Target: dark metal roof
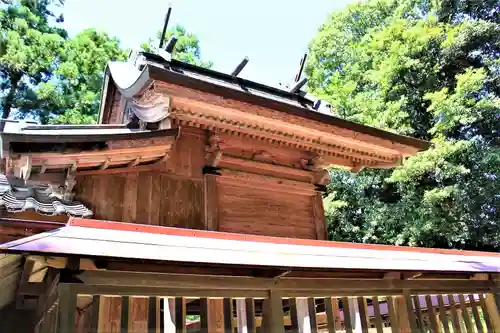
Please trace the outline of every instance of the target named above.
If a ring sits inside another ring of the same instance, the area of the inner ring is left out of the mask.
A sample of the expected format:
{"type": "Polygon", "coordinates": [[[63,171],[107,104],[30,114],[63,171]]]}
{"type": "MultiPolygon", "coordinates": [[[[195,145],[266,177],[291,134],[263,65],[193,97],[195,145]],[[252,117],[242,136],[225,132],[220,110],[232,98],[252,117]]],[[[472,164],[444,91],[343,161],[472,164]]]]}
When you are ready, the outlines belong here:
{"type": "Polygon", "coordinates": [[[178,129],[155,130],[156,131],[133,129],[129,128],[125,125],[117,124],[81,125],[23,125],[22,123],[13,128],[6,127],[1,136],[5,142],[42,142],[49,143],[72,142],[101,142],[113,140],[145,139],[164,136],[176,136],[178,133],[178,129]]]}

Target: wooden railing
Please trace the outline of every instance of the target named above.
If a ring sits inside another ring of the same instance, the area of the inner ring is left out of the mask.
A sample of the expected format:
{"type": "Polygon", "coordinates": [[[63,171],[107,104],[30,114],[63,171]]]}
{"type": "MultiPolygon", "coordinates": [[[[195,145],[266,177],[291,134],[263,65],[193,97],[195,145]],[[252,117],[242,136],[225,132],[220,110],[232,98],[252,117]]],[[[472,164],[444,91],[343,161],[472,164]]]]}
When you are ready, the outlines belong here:
{"type": "MultiPolygon", "coordinates": [[[[117,272],[94,272],[84,272],[78,277],[83,283],[59,283],[58,288],[58,300],[47,303],[37,326],[35,333],[85,333],[143,332],[152,333],[179,333],[198,332],[217,333],[236,332],[240,333],[329,332],[363,332],[372,333],[403,332],[413,333],[436,332],[465,333],[500,332],[499,300],[496,281],[418,281],[362,281],[339,279],[256,278],[217,276],[199,276],[176,274],[152,274],[117,272]],[[366,291],[371,284],[371,291],[366,291]]],[[[45,299],[54,299],[49,294],[45,299]]]]}

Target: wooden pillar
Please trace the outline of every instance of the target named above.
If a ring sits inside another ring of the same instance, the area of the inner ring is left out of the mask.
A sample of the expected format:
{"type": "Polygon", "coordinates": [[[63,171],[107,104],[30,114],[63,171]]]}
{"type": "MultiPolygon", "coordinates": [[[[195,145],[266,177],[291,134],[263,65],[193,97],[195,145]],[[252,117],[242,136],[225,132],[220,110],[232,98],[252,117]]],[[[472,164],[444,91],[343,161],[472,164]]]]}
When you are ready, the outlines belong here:
{"type": "Polygon", "coordinates": [[[398,319],[399,328],[401,333],[418,333],[419,331],[417,326],[415,317],[413,304],[411,296],[407,291],[403,296],[396,296],[396,311],[398,319]]]}
{"type": "Polygon", "coordinates": [[[313,215],[315,224],[316,232],[316,238],[320,240],[325,240],[328,238],[327,233],[326,221],[325,217],[322,197],[322,193],[317,193],[313,198],[313,215]]]}
{"type": "Polygon", "coordinates": [[[308,299],[306,298],[297,298],[296,301],[297,322],[298,326],[298,332],[301,333],[311,333],[311,320],[309,312],[308,299]]]}
{"type": "Polygon", "coordinates": [[[174,333],[176,332],[175,321],[175,299],[173,298],[163,298],[163,308],[164,316],[163,314],[164,329],[164,333],[174,333]]]}
{"type": "Polygon", "coordinates": [[[98,333],[116,333],[120,332],[121,328],[120,322],[121,320],[122,297],[105,296],[101,296],[100,299],[99,309],[98,324],[98,333]]]}
{"type": "Polygon", "coordinates": [[[208,333],[224,333],[224,299],[208,299],[208,333]]]}
{"type": "Polygon", "coordinates": [[[480,296],[481,307],[483,307],[483,311],[486,323],[490,330],[494,332],[500,332],[500,315],[499,310],[497,307],[494,295],[490,293],[491,294],[485,294],[483,298],[481,294],[480,296]]]}
{"type": "Polygon", "coordinates": [[[76,321],[75,323],[76,316],[77,300],[76,293],[72,289],[70,285],[64,284],[60,284],[58,288],[59,294],[58,320],[57,331],[59,333],[74,333],[76,329],[76,321]]]}
{"type": "Polygon", "coordinates": [[[237,323],[237,333],[249,333],[247,322],[246,299],[237,299],[236,302],[237,323]]]}
{"type": "Polygon", "coordinates": [[[263,318],[262,323],[265,326],[262,332],[285,333],[284,318],[283,306],[281,294],[275,291],[270,291],[268,298],[264,300],[263,318]]]}
{"type": "Polygon", "coordinates": [[[355,333],[363,333],[363,331],[361,321],[361,313],[360,315],[358,300],[355,298],[349,298],[349,312],[350,314],[353,331],[355,333]]]}
{"type": "Polygon", "coordinates": [[[207,174],[204,177],[204,224],[206,230],[217,231],[219,230],[219,208],[217,186],[217,180],[215,175],[207,174]]]}

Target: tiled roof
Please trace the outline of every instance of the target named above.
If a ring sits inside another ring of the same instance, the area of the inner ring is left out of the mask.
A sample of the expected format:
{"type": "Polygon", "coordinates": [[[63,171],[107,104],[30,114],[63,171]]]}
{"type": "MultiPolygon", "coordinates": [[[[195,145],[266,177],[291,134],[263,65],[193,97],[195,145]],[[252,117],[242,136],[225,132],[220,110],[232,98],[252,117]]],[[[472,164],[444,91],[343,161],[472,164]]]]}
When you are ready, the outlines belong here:
{"type": "Polygon", "coordinates": [[[92,215],[92,211],[79,202],[62,200],[62,193],[60,193],[50,185],[34,185],[30,186],[25,184],[11,184],[8,179],[4,174],[0,174],[0,206],[10,212],[20,212],[29,210],[33,210],[44,215],[63,215],[87,217],[92,215]]]}

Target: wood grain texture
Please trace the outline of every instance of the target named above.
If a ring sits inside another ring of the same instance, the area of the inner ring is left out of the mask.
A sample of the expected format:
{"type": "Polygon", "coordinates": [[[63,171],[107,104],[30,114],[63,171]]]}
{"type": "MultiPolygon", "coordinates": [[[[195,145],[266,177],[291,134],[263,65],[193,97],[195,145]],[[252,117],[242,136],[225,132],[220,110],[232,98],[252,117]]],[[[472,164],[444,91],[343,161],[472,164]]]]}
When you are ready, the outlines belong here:
{"type": "Polygon", "coordinates": [[[255,189],[245,188],[223,184],[219,184],[220,217],[220,231],[268,236],[287,237],[309,239],[316,239],[316,228],[313,222],[311,197],[307,196],[288,195],[286,194],[255,189]]]}
{"type": "Polygon", "coordinates": [[[130,297],[129,304],[128,328],[130,333],[148,333],[148,313],[149,299],[145,297],[130,297]]]}
{"type": "Polygon", "coordinates": [[[121,330],[121,315],[122,297],[116,297],[100,296],[99,313],[98,333],[119,333],[121,330]]]}
{"type": "Polygon", "coordinates": [[[323,200],[322,195],[319,193],[312,197],[312,205],[313,215],[316,232],[316,238],[320,240],[327,240],[328,238],[327,232],[327,228],[325,216],[323,204],[323,200]]]}
{"type": "Polygon", "coordinates": [[[203,182],[178,178],[166,173],[145,171],[137,173],[97,175],[80,177],[76,200],[89,204],[94,213],[94,218],[143,224],[198,229],[204,229],[202,214],[203,210],[203,182]]]}
{"type": "Polygon", "coordinates": [[[204,176],[204,187],[203,191],[204,195],[204,225],[206,230],[219,231],[219,197],[217,185],[216,176],[208,174],[204,176]]]}

